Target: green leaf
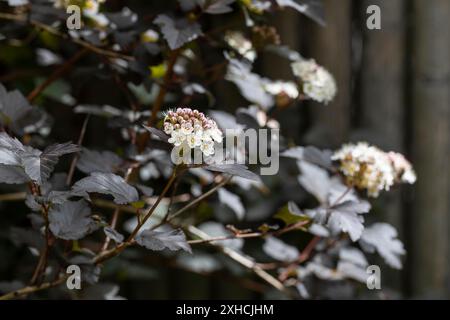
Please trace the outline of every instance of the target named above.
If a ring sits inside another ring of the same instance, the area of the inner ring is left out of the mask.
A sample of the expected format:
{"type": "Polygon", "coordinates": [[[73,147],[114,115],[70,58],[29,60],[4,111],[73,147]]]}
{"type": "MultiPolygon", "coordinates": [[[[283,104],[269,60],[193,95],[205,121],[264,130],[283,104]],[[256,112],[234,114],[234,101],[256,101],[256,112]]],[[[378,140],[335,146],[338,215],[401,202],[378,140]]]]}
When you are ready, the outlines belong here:
{"type": "Polygon", "coordinates": [[[136,201],[131,203],[130,203],[132,207],[134,207],[136,209],[140,209],[144,207],[145,205],[145,201],[136,201]]]}
{"type": "Polygon", "coordinates": [[[274,218],[276,218],[283,221],[286,225],[290,225],[298,222],[311,220],[309,219],[311,218],[301,212],[298,208],[293,202],[288,202],[290,203],[284,206],[275,214],[274,218]]]}
{"type": "Polygon", "coordinates": [[[151,77],[157,79],[164,77],[165,73],[166,75],[167,67],[165,63],[163,63],[158,65],[149,66],[149,69],[151,73],[151,77]]]}

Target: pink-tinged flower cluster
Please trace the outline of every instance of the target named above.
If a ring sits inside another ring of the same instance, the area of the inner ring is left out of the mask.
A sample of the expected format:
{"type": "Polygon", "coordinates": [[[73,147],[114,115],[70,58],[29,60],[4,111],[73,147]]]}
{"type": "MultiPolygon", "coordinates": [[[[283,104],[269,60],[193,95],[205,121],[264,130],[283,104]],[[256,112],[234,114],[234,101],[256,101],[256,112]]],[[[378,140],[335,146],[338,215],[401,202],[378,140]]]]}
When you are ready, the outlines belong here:
{"type": "Polygon", "coordinates": [[[164,119],[164,127],[163,129],[166,134],[170,135],[169,142],[176,146],[186,145],[190,148],[200,148],[204,155],[208,156],[214,154],[214,142],[221,143],[223,139],[222,131],[219,129],[215,121],[205,115],[197,110],[193,110],[190,108],[178,108],[174,111],[168,111],[164,119]]]}
{"type": "Polygon", "coordinates": [[[332,157],[333,160],[339,161],[339,170],[344,176],[348,184],[360,189],[366,189],[370,197],[377,197],[382,190],[388,190],[396,183],[406,183],[413,184],[416,180],[416,176],[411,164],[407,161],[403,155],[393,152],[385,152],[376,147],[371,146],[364,142],[360,142],[356,144],[348,144],[343,146],[340,150],[336,151],[332,157]]]}
{"type": "Polygon", "coordinates": [[[400,182],[414,184],[417,178],[411,164],[402,154],[391,151],[387,154],[392,164],[395,174],[395,178],[397,182],[400,182]]]}

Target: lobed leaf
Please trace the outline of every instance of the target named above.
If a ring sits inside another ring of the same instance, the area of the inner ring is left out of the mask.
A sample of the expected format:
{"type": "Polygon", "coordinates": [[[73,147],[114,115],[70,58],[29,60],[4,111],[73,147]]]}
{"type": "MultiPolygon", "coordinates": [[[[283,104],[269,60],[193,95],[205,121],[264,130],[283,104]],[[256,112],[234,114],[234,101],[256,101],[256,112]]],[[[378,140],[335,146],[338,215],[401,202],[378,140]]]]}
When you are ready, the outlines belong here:
{"type": "Polygon", "coordinates": [[[238,219],[241,220],[244,218],[245,214],[245,208],[240,198],[235,194],[221,187],[218,191],[218,195],[220,202],[224,204],[234,211],[238,219]]]}
{"type": "Polygon", "coordinates": [[[180,229],[174,229],[166,231],[154,230],[146,229],[148,230],[144,230],[136,236],[136,242],[140,245],[150,250],[157,251],[161,251],[167,249],[174,251],[183,250],[192,253],[192,250],[190,246],[187,242],[184,232],[180,229]]]}
{"type": "Polygon", "coordinates": [[[198,23],[190,21],[186,19],[178,19],[176,20],[164,14],[159,14],[153,22],[160,27],[162,33],[164,37],[167,41],[171,50],[177,49],[181,47],[185,44],[196,39],[197,38],[202,35],[201,27],[198,23]]]}
{"type": "Polygon", "coordinates": [[[277,260],[285,262],[292,262],[298,259],[300,252],[293,246],[289,245],[278,239],[273,237],[266,238],[262,248],[267,255],[277,260]]]}
{"type": "Polygon", "coordinates": [[[22,168],[17,166],[8,166],[1,164],[0,167],[0,183],[15,184],[20,184],[28,182],[30,179],[22,168]]]}
{"type": "Polygon", "coordinates": [[[364,224],[363,226],[364,218],[359,214],[367,213],[370,209],[370,204],[366,201],[353,201],[349,200],[339,204],[330,208],[330,214],[327,225],[335,233],[340,231],[348,233],[352,241],[357,241],[361,236],[364,229],[364,224]]]}
{"type": "Polygon", "coordinates": [[[116,230],[108,226],[103,228],[105,235],[113,240],[117,243],[122,243],[124,239],[124,236],[116,230]]]}
{"type": "Polygon", "coordinates": [[[94,172],[111,173],[116,172],[118,168],[123,161],[118,155],[112,152],[108,151],[97,151],[91,150],[84,148],[79,157],[77,164],[77,168],[84,173],[89,174],[94,172]]]}
{"type": "Polygon", "coordinates": [[[90,215],[91,215],[91,211],[85,200],[81,200],[77,201],[67,201],[62,204],[54,206],[49,212],[48,218],[50,223],[49,228],[56,237],[67,240],[77,240],[82,238],[96,229],[97,225],[90,215]]]}
{"type": "Polygon", "coordinates": [[[48,147],[42,152],[40,150],[34,149],[29,147],[25,148],[25,151],[21,152],[22,162],[25,171],[30,178],[40,184],[46,181],[50,176],[54,169],[54,167],[58,161],[60,156],[71,153],[79,151],[81,149],[76,145],[69,142],[61,144],[54,144],[48,147]]]}
{"type": "Polygon", "coordinates": [[[260,181],[260,177],[256,174],[248,170],[246,166],[245,165],[237,164],[212,164],[201,167],[207,170],[218,172],[226,173],[235,176],[240,176],[240,177],[252,180],[259,182],[260,181]]]}
{"type": "Polygon", "coordinates": [[[363,231],[360,241],[361,246],[367,251],[372,252],[377,251],[389,266],[396,269],[401,269],[402,267],[400,256],[406,253],[402,242],[397,239],[397,232],[395,228],[389,224],[385,223],[376,223],[363,231]]]}
{"type": "Polygon", "coordinates": [[[329,176],[327,171],[317,166],[304,161],[298,161],[297,163],[300,170],[302,174],[297,178],[301,186],[310,193],[315,196],[317,200],[321,203],[326,203],[328,199],[328,195],[331,183],[329,176]]]}
{"type": "Polygon", "coordinates": [[[83,196],[92,192],[111,195],[114,199],[114,202],[118,204],[125,204],[137,201],[139,200],[139,198],[137,190],[126,182],[122,177],[111,173],[106,173],[94,172],[89,176],[78,181],[73,185],[72,190],[73,194],[83,196]]]}
{"type": "Polygon", "coordinates": [[[228,58],[229,63],[225,79],[234,83],[238,88],[242,96],[249,101],[253,103],[257,104],[265,109],[267,109],[274,104],[274,99],[270,94],[265,91],[264,86],[264,82],[262,78],[258,75],[251,72],[249,65],[236,59],[232,58],[228,58]]]}
{"type": "Polygon", "coordinates": [[[21,166],[21,160],[20,153],[24,151],[25,149],[21,142],[15,138],[10,137],[7,133],[1,131],[0,136],[0,164],[7,165],[21,166]]]}

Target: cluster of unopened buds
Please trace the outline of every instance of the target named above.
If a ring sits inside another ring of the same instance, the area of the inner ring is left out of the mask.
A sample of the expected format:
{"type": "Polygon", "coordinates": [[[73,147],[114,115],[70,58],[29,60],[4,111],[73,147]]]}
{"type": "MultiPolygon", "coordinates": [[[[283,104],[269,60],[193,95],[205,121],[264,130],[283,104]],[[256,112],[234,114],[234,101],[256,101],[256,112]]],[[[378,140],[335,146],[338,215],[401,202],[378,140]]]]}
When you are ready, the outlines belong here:
{"type": "Polygon", "coordinates": [[[335,80],[331,74],[324,68],[316,63],[314,59],[308,60],[301,60],[293,62],[291,65],[292,70],[295,76],[299,78],[302,84],[302,90],[305,96],[318,102],[326,104],[333,100],[337,92],[337,88],[335,80]]]}
{"type": "Polygon", "coordinates": [[[393,152],[385,152],[364,142],[360,142],[356,144],[347,144],[333,154],[332,160],[339,161],[339,171],[344,175],[347,184],[355,187],[359,189],[366,189],[370,197],[377,197],[380,191],[384,190],[388,191],[395,183],[414,183],[416,179],[415,173],[411,165],[402,154],[393,152]]]}
{"type": "Polygon", "coordinates": [[[164,132],[170,136],[168,142],[178,147],[184,145],[192,149],[196,148],[200,148],[204,155],[207,156],[214,154],[214,143],[222,143],[223,137],[222,131],[218,127],[216,122],[197,110],[193,110],[189,108],[178,108],[175,110],[168,111],[164,119],[164,132]]]}

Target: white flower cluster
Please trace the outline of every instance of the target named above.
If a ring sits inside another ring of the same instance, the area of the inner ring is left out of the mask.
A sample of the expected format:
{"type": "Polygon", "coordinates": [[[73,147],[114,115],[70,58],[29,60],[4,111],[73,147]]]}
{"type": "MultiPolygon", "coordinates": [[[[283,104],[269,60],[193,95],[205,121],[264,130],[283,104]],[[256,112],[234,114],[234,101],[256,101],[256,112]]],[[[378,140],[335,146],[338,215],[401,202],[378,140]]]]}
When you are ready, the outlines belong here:
{"type": "Polygon", "coordinates": [[[333,154],[332,160],[339,161],[339,169],[345,177],[347,184],[355,187],[359,189],[366,189],[370,197],[377,197],[380,191],[384,190],[388,191],[395,183],[403,182],[413,184],[417,178],[410,163],[401,154],[393,152],[385,152],[364,142],[360,142],[356,144],[347,144],[333,154]]]}
{"type": "Polygon", "coordinates": [[[304,94],[311,99],[326,104],[333,100],[337,92],[337,88],[335,80],[331,74],[324,68],[316,63],[314,59],[308,60],[301,60],[293,62],[291,65],[294,75],[298,77],[302,83],[302,89],[304,94]]]}
{"type": "Polygon", "coordinates": [[[299,94],[296,84],[290,81],[285,81],[277,80],[275,81],[268,81],[268,82],[264,84],[264,87],[265,91],[272,95],[276,96],[282,94],[284,94],[291,99],[295,99],[298,98],[299,94]]]}
{"type": "Polygon", "coordinates": [[[224,37],[225,42],[232,48],[238,52],[242,56],[252,62],[256,59],[256,51],[254,50],[252,42],[245,37],[241,32],[237,31],[227,31],[224,37]]]}
{"type": "Polygon", "coordinates": [[[219,129],[215,121],[209,118],[197,110],[193,110],[189,108],[178,108],[174,111],[168,111],[164,119],[164,132],[170,136],[168,142],[176,146],[186,145],[191,149],[199,147],[205,156],[208,156],[214,154],[214,142],[221,143],[223,139],[222,131],[219,129]]]}

